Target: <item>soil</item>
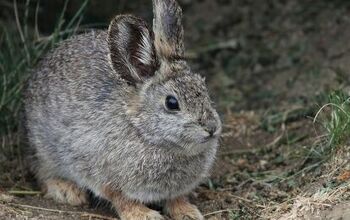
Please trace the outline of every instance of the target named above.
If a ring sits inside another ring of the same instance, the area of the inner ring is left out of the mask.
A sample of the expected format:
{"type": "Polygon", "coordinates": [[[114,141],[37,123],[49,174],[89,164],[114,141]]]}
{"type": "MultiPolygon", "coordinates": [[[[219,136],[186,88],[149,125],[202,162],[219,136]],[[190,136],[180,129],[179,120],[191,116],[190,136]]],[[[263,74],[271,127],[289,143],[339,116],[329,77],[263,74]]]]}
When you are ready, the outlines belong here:
{"type": "MultiPolygon", "coordinates": [[[[350,219],[349,191],[344,191],[339,198],[326,201],[323,207],[316,209],[300,209],[301,215],[290,217],[294,198],[301,195],[310,196],[328,184],[325,171],[329,172],[324,164],[308,169],[315,161],[305,160],[305,151],[321,142],[324,131],[321,123],[313,123],[313,118],[321,105],[327,102],[325,96],[330,90],[342,89],[350,93],[350,78],[348,73],[350,56],[350,5],[348,1],[304,1],[268,0],[263,5],[260,1],[240,0],[227,1],[197,0],[182,0],[187,44],[192,46],[187,55],[195,70],[206,76],[214,99],[222,116],[224,127],[221,144],[211,177],[196,189],[190,196],[190,200],[197,205],[207,219],[276,219],[280,218],[293,219],[350,219]]],[[[21,165],[21,157],[0,156],[0,187],[0,219],[113,219],[117,216],[106,202],[100,202],[93,198],[90,205],[83,207],[73,207],[57,203],[45,198],[41,194],[29,195],[9,193],[14,190],[35,191],[38,187],[33,179],[21,165]]],[[[336,181],[332,179],[332,184],[348,184],[349,178],[336,181]]],[[[343,172],[342,168],[331,174],[335,176],[343,172]]]]}

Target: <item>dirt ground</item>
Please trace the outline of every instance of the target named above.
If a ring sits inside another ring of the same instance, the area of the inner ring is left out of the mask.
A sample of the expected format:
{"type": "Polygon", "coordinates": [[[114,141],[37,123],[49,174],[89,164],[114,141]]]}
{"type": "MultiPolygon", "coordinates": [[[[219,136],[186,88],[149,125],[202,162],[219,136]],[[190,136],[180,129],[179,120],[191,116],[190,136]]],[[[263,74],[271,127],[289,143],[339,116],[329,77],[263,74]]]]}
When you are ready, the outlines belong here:
{"type": "MultiPolygon", "coordinates": [[[[198,206],[207,219],[350,219],[350,213],[349,166],[350,151],[347,145],[336,151],[334,158],[322,162],[316,157],[304,156],[323,144],[325,131],[318,119],[314,124],[313,118],[320,107],[327,102],[326,96],[330,90],[342,89],[349,94],[350,90],[350,61],[350,1],[305,1],[269,0],[262,4],[258,1],[246,0],[221,1],[203,0],[182,0],[186,34],[186,42],[190,47],[187,55],[195,70],[206,76],[213,97],[221,114],[224,126],[221,144],[211,178],[206,181],[190,195],[191,201],[198,206]]],[[[107,203],[98,201],[93,198],[91,204],[85,207],[73,207],[56,203],[48,199],[43,198],[33,178],[26,172],[18,156],[14,157],[0,154],[0,219],[113,219],[117,217],[107,203]]]]}

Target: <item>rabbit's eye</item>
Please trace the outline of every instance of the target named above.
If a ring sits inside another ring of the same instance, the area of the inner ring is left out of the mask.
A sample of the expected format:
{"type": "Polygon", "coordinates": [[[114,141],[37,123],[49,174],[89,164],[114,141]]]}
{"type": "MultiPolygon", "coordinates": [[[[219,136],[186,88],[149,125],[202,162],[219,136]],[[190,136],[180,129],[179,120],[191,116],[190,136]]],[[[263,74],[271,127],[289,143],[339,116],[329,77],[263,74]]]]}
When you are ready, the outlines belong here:
{"type": "Polygon", "coordinates": [[[180,110],[178,100],[173,96],[169,95],[166,97],[165,104],[166,108],[169,110],[174,111],[178,111],[180,110]]]}

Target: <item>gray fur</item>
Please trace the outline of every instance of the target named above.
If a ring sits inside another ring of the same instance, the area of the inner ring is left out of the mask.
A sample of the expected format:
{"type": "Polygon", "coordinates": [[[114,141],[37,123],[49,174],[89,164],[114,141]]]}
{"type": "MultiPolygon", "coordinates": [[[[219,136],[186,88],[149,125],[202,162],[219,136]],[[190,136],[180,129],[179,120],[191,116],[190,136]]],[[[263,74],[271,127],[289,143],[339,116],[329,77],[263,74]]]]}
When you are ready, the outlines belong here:
{"type": "MultiPolygon", "coordinates": [[[[103,186],[108,185],[130,198],[145,202],[153,202],[176,197],[188,193],[206,177],[215,157],[221,125],[218,115],[212,106],[203,78],[192,72],[184,60],[168,59],[159,53],[136,51],[143,61],[149,61],[146,55],[153,54],[153,70],[142,77],[138,77],[145,70],[138,66],[124,67],[123,62],[131,65],[127,57],[117,57],[110,54],[111,44],[116,43],[107,40],[114,38],[116,33],[104,31],[91,31],[91,32],[75,36],[61,43],[57,48],[42,59],[28,82],[24,93],[26,128],[30,146],[35,152],[32,163],[38,179],[44,181],[55,178],[67,179],[76,183],[83,188],[89,189],[99,195],[103,186]],[[166,95],[173,95],[178,98],[181,110],[177,113],[169,113],[164,106],[166,95]],[[208,128],[216,129],[214,136],[209,138],[208,128]],[[136,84],[130,84],[128,77],[137,77],[136,84]],[[113,63],[121,66],[116,67],[113,63]]],[[[118,32],[125,36],[115,40],[121,45],[130,39],[129,33],[118,32]]],[[[147,35],[140,44],[139,50],[152,47],[146,45],[145,39],[149,39],[153,46],[153,39],[147,35]]],[[[146,26],[140,24],[142,32],[146,26]]],[[[125,22],[129,19],[120,19],[125,22]]]]}
{"type": "Polygon", "coordinates": [[[160,54],[168,58],[175,58],[184,56],[184,33],[182,23],[182,10],[179,6],[176,0],[153,0],[153,7],[154,15],[153,26],[153,30],[155,34],[155,46],[160,54]]]}

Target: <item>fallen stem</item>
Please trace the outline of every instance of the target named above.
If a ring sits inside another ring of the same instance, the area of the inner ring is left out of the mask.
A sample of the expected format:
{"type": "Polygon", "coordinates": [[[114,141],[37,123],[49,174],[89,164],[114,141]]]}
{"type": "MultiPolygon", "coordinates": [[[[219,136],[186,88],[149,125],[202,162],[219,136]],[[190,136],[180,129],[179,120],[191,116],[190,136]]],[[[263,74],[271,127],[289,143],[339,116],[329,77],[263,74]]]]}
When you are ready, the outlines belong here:
{"type": "Polygon", "coordinates": [[[39,195],[43,192],[39,191],[25,191],[15,190],[11,190],[7,192],[8,194],[15,195],[39,195]]]}
{"type": "Polygon", "coordinates": [[[237,209],[223,209],[225,210],[220,210],[212,212],[205,214],[204,213],[204,217],[217,214],[228,212],[235,211],[240,211],[237,209]]]}
{"type": "Polygon", "coordinates": [[[8,205],[10,205],[18,207],[30,209],[37,210],[45,211],[50,212],[61,213],[74,214],[78,214],[82,217],[91,217],[108,220],[117,220],[117,218],[115,218],[99,215],[85,212],[77,211],[70,211],[54,209],[45,208],[41,207],[26,205],[15,203],[8,203],[8,205]]]}

